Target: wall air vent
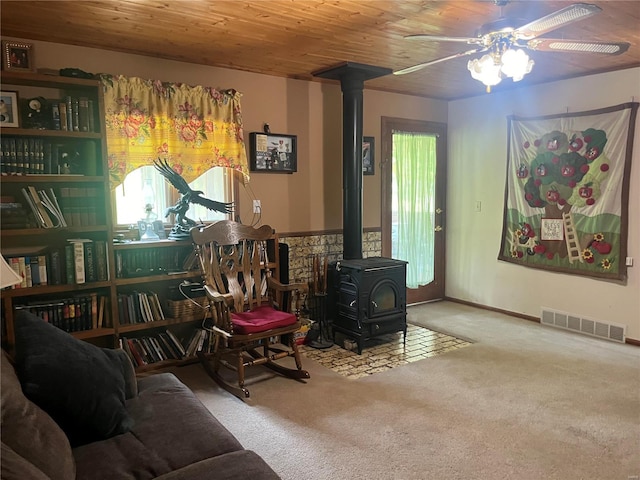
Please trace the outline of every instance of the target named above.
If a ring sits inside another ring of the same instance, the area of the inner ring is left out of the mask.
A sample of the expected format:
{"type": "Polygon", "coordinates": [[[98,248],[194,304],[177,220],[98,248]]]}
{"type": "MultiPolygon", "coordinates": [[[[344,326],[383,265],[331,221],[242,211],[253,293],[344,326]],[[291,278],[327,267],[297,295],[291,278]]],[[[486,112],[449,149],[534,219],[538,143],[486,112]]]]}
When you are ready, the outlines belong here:
{"type": "Polygon", "coordinates": [[[577,315],[542,307],[540,319],[542,324],[576,332],[621,343],[625,343],[626,337],[626,326],[622,325],[584,318],[577,315]]]}

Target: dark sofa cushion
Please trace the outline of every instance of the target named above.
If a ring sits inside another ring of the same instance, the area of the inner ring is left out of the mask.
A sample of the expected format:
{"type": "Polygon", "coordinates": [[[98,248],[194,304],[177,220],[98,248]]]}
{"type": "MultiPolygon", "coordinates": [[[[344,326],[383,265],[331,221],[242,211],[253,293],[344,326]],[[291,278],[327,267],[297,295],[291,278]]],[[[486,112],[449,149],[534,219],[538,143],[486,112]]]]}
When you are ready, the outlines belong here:
{"type": "Polygon", "coordinates": [[[1,457],[2,479],[23,479],[40,478],[38,474],[52,480],[65,480],[75,478],[75,465],[68,439],[60,428],[47,413],[25,397],[13,367],[3,349],[0,361],[1,365],[0,376],[2,453],[1,457]]]}
{"type": "Polygon", "coordinates": [[[2,480],[50,480],[50,477],[46,475],[34,465],[18,454],[3,442],[1,446],[0,456],[1,460],[1,476],[2,480]]]}
{"type": "Polygon", "coordinates": [[[130,432],[100,442],[81,446],[72,450],[76,462],[77,480],[151,479],[209,458],[243,449],[238,441],[206,408],[191,390],[170,373],[161,373],[138,379],[138,396],[127,401],[127,407],[134,421],[134,425],[130,432]]]}
{"type": "Polygon", "coordinates": [[[26,396],[48,413],[63,428],[73,446],[113,436],[128,431],[132,425],[132,421],[125,407],[125,381],[120,354],[110,349],[104,349],[78,339],[26,311],[20,311],[15,319],[16,357],[16,370],[26,396]]]}
{"type": "Polygon", "coordinates": [[[161,476],[154,480],[181,480],[185,479],[194,480],[280,480],[280,478],[263,459],[254,452],[249,450],[240,450],[201,461],[188,466],[161,476]]]}

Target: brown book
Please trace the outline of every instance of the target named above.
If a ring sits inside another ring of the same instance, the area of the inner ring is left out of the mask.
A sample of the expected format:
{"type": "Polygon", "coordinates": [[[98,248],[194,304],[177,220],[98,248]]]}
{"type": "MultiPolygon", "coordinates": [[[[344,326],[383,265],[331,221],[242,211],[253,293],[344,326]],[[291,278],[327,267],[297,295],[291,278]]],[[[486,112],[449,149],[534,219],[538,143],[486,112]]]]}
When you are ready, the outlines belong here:
{"type": "Polygon", "coordinates": [[[58,105],[60,120],[60,129],[65,131],[68,130],[68,121],[67,104],[64,102],[60,102],[58,105]]]}

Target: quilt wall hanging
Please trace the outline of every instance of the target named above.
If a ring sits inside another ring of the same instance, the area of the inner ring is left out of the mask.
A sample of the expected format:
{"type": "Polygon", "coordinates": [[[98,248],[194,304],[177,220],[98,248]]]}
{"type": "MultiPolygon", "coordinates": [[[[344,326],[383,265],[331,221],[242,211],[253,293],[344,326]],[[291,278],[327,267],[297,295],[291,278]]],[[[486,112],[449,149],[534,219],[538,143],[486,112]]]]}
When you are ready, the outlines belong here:
{"type": "Polygon", "coordinates": [[[639,103],[633,102],[597,110],[528,118],[508,116],[508,156],[502,238],[498,259],[528,267],[605,279],[626,280],[626,270],[629,186],[635,121],[639,103]]]}

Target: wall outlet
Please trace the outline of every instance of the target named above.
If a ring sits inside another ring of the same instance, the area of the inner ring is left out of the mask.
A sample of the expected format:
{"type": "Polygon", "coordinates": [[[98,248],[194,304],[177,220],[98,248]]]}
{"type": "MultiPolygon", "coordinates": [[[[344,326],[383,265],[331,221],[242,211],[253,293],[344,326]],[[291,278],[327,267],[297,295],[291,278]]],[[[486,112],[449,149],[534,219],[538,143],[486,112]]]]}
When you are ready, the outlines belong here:
{"type": "Polygon", "coordinates": [[[259,200],[254,199],[253,202],[253,213],[261,213],[261,201],[259,200]]]}
{"type": "Polygon", "coordinates": [[[625,265],[630,267],[633,266],[633,257],[626,257],[626,261],[625,265]]]}

